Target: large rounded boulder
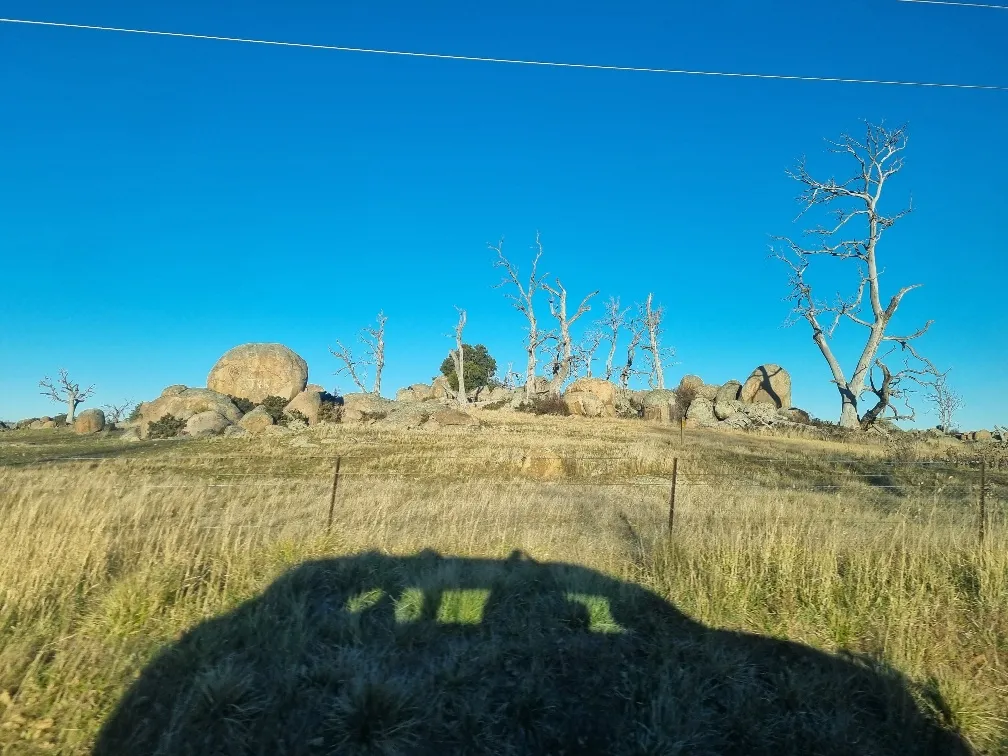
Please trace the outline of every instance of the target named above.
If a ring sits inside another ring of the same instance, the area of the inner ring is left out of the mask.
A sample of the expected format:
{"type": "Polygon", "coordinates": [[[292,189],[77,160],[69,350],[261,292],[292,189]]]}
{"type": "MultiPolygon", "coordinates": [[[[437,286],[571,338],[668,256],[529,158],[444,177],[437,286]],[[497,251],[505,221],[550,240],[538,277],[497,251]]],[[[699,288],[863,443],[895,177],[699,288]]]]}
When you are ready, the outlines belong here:
{"type": "Polygon", "coordinates": [[[195,415],[213,410],[231,423],[237,423],[241,418],[242,414],[229,398],[215,391],[198,388],[189,388],[176,393],[167,391],[154,401],[142,403],[138,408],[139,418],[138,430],[141,437],[146,438],[148,431],[148,423],[157,421],[169,414],[181,420],[187,421],[195,415]]]}
{"type": "Polygon", "coordinates": [[[73,426],[75,433],[80,434],[90,434],[99,432],[105,429],[105,415],[101,409],[88,409],[77,416],[74,421],[73,426]]]}
{"type": "Polygon", "coordinates": [[[786,370],[777,364],[765,364],[757,367],[745,382],[740,390],[738,399],[747,404],[763,403],[772,404],[779,409],[785,409],[791,407],[791,381],[790,376],[786,370]]]}
{"type": "Polygon", "coordinates": [[[262,402],[267,396],[280,396],[290,401],[307,387],[308,367],[304,359],[283,344],[269,343],[250,343],[235,347],[224,354],[211,369],[207,381],[207,388],[222,394],[245,398],[257,403],[262,402]]]}
{"type": "Polygon", "coordinates": [[[592,417],[612,416],[616,415],[617,385],[603,379],[589,378],[582,378],[573,382],[564,393],[562,399],[568,410],[573,415],[592,417]]]}

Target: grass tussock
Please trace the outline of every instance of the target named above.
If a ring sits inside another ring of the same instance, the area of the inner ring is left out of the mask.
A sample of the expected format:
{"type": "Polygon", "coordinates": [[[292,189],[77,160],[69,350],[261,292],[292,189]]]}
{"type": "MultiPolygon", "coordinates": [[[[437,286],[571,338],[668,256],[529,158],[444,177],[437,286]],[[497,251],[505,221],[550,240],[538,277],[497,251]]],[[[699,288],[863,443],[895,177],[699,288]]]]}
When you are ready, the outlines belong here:
{"type": "Polygon", "coordinates": [[[982,753],[1008,753],[1008,548],[1002,508],[1004,472],[990,472],[990,520],[983,548],[977,545],[974,474],[970,467],[891,465],[883,446],[689,431],[680,449],[678,431],[638,422],[486,414],[487,428],[408,432],[372,427],[319,427],[295,437],[117,444],[113,436],[82,441],[58,432],[15,432],[0,439],[0,587],[0,751],[27,753],[175,753],[336,752],[947,753],[961,742],[982,753]],[[672,540],[667,539],[668,477],[675,456],[680,475],[672,540]],[[326,531],[333,458],[343,456],[333,527],[326,531]],[[36,460],[91,455],[101,459],[24,464],[36,460]]]}

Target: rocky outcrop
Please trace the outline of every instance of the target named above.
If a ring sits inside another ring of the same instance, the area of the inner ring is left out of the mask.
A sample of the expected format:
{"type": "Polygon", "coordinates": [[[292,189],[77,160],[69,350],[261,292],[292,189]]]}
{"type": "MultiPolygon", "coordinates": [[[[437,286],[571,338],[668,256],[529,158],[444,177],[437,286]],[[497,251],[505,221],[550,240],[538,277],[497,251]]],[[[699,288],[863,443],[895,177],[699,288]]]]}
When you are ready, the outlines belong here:
{"type": "Polygon", "coordinates": [[[213,435],[223,432],[225,428],[229,427],[233,424],[220,413],[214,410],[209,410],[204,412],[198,413],[189,418],[186,424],[185,430],[188,435],[193,436],[213,435]]]}
{"type": "Polygon", "coordinates": [[[398,390],[396,394],[396,401],[427,401],[435,398],[432,386],[420,382],[398,390]]]}
{"type": "Polygon", "coordinates": [[[696,397],[690,404],[685,418],[690,421],[697,427],[711,427],[717,424],[717,420],[714,413],[714,401],[701,397],[696,397]]]}
{"type": "Polygon", "coordinates": [[[431,393],[430,398],[439,401],[454,401],[456,392],[452,389],[447,377],[443,376],[438,376],[433,382],[431,386],[431,393]]]}
{"type": "Polygon", "coordinates": [[[589,378],[581,378],[573,382],[562,395],[562,399],[570,414],[588,417],[610,417],[615,416],[618,387],[614,384],[603,379],[589,378]]]}
{"type": "Polygon", "coordinates": [[[356,393],[344,395],[341,422],[346,423],[361,422],[383,419],[393,412],[396,403],[373,394],[356,393]]]}
{"type": "Polygon", "coordinates": [[[719,387],[714,398],[714,412],[718,420],[723,420],[741,409],[741,402],[737,401],[742,385],[740,382],[732,380],[719,387]]]}
{"type": "Polygon", "coordinates": [[[315,425],[319,420],[319,416],[322,406],[322,393],[318,391],[311,391],[306,389],[293,398],[284,408],[285,413],[299,412],[307,418],[309,425],[315,425]]]}
{"type": "Polygon", "coordinates": [[[93,408],[81,412],[74,420],[73,427],[76,434],[90,434],[99,432],[105,429],[105,416],[103,411],[99,409],[93,408]]]}
{"type": "Polygon", "coordinates": [[[704,385],[703,379],[695,375],[689,374],[682,377],[676,390],[691,390],[695,392],[704,385]]]}
{"type": "Polygon", "coordinates": [[[162,394],[158,399],[140,404],[138,408],[139,418],[138,430],[142,438],[147,438],[148,423],[156,421],[169,414],[186,422],[194,415],[209,411],[216,411],[232,423],[237,423],[241,417],[241,413],[228,397],[209,389],[189,388],[178,393],[162,394]]]}
{"type": "Polygon", "coordinates": [[[256,434],[261,433],[275,424],[272,416],[264,407],[260,405],[244,415],[239,422],[239,426],[249,433],[256,434]]]}
{"type": "Polygon", "coordinates": [[[765,364],[757,367],[742,386],[738,397],[745,404],[763,403],[772,404],[778,409],[791,407],[791,379],[787,371],[778,365],[774,364],[765,364]]]}
{"type": "Polygon", "coordinates": [[[306,388],[309,367],[301,357],[284,345],[273,343],[250,343],[235,347],[224,354],[210,371],[207,381],[208,388],[219,393],[248,399],[254,402],[261,402],[268,396],[279,396],[290,401],[306,388]]]}
{"type": "Polygon", "coordinates": [[[643,411],[642,415],[645,420],[660,422],[672,422],[678,415],[676,411],[677,403],[677,398],[674,391],[665,389],[655,389],[641,393],[640,400],[643,411]]]}
{"type": "Polygon", "coordinates": [[[162,397],[177,396],[189,388],[183,384],[175,384],[165,388],[161,394],[162,397]]]}

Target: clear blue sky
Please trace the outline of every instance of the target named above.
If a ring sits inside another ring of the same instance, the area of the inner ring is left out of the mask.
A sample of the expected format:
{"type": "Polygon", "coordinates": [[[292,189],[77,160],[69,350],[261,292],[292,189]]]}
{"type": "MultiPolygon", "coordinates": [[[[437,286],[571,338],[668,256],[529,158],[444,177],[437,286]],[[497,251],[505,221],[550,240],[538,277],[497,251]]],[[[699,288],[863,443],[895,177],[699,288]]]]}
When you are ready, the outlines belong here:
{"type": "MultiPolygon", "coordinates": [[[[485,245],[503,235],[514,260],[525,267],[537,228],[543,235],[546,269],[561,276],[573,298],[594,288],[633,302],[651,291],[668,308],[667,339],[679,352],[671,383],[689,371],[713,383],[743,377],[760,362],[778,362],[792,371],[795,404],[835,421],[840,403],[806,326],[785,327],[786,272],[766,255],[770,234],[794,232],[796,186],[783,173],[803,153],[820,173],[847,172],[823,152],[823,140],[872,120],[911,124],[907,166],[889,190],[892,207],[913,196],[915,210],[880,247],[886,287],[923,282],[905,301],[902,324],[934,316],[936,324],[919,346],[943,368],[964,396],[963,427],[1008,423],[1008,308],[1005,303],[1008,92],[727,79],[448,62],[0,24],[0,419],[60,411],[38,394],[37,381],[62,366],[99,389],[93,403],[150,399],[168,384],[203,385],[209,368],[226,349],[247,341],[282,341],[306,357],[313,381],[350,390],[327,347],[352,335],[381,309],[389,316],[386,391],[433,376],[447,351],[457,304],[469,312],[466,341],[486,343],[501,365],[522,361],[523,320],[492,286],[500,279],[485,245]]],[[[4,0],[0,16],[379,48],[606,64],[1008,85],[1008,11],[933,6],[880,0],[835,3],[335,2],[153,3],[4,0]]]]}

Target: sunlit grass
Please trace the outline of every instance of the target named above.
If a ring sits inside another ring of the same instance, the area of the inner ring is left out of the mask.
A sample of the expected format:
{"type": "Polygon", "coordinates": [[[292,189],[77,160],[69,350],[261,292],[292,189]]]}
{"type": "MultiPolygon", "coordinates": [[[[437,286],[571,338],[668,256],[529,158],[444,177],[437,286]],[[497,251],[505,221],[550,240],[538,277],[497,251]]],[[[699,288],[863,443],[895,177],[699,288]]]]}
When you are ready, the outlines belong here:
{"type": "MultiPolygon", "coordinates": [[[[689,431],[680,449],[677,429],[634,422],[485,415],[488,428],[405,432],[374,427],[313,429],[298,447],[284,439],[142,444],[117,457],[114,438],[92,442],[107,459],[0,468],[0,746],[13,753],[87,753],[101,725],[145,663],[184,631],[252,600],[288,569],[310,559],[372,551],[409,556],[425,549],[467,557],[507,558],[517,549],[538,560],[578,564],[647,587],[704,625],[790,639],[827,651],[856,654],[891,665],[914,682],[918,704],[986,753],[1008,753],[1008,544],[995,495],[986,545],[977,547],[972,473],[953,470],[935,483],[932,470],[896,469],[893,490],[843,472],[884,459],[882,447],[689,431]],[[672,538],[665,533],[672,457],[679,457],[680,480],[672,538]],[[344,456],[332,530],[325,529],[335,456],[344,456]]],[[[409,586],[394,598],[374,588],[348,595],[338,607],[359,618],[345,630],[366,638],[368,617],[387,602],[396,624],[408,628],[425,619],[462,628],[483,622],[489,594],[464,575],[438,574],[430,580],[455,585],[432,606],[424,584],[409,586]]],[[[411,748],[420,704],[393,684],[363,678],[334,698],[326,726],[328,743],[361,743],[363,722],[378,722],[391,751],[411,748]]],[[[206,670],[186,711],[191,718],[223,718],[238,744],[265,703],[248,669],[233,667],[206,670]]],[[[87,444],[62,434],[10,433],[0,439],[0,463],[87,454],[87,444]]],[[[604,598],[587,588],[568,592],[573,620],[604,636],[624,634],[604,598]]],[[[654,711],[655,721],[674,721],[673,711],[654,711]]]]}

